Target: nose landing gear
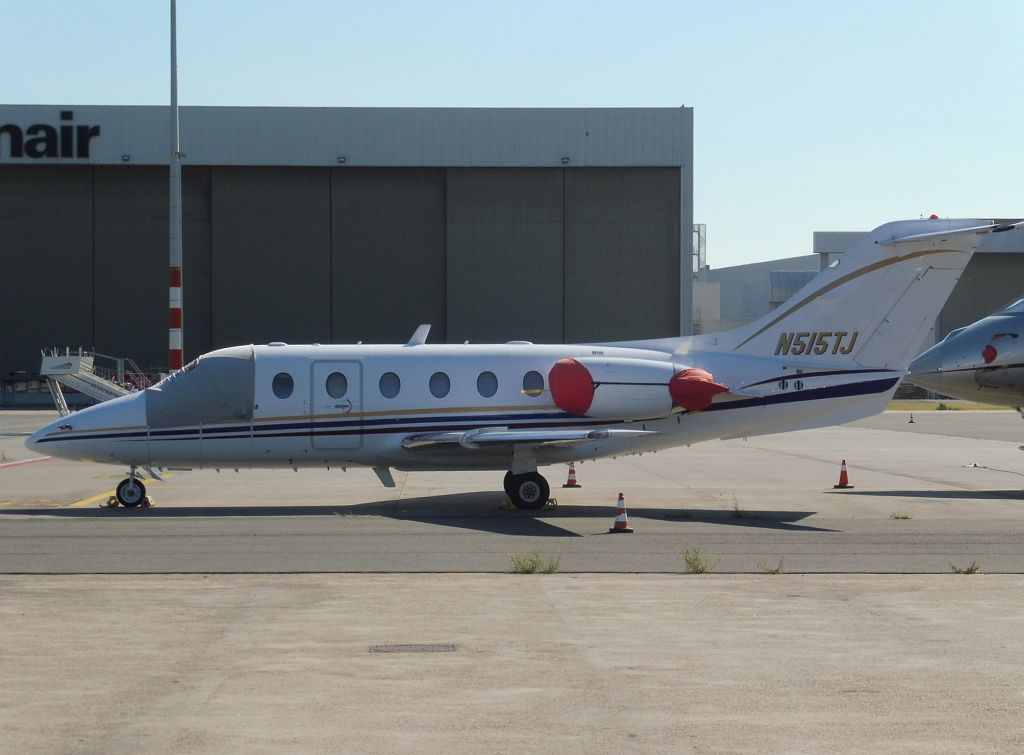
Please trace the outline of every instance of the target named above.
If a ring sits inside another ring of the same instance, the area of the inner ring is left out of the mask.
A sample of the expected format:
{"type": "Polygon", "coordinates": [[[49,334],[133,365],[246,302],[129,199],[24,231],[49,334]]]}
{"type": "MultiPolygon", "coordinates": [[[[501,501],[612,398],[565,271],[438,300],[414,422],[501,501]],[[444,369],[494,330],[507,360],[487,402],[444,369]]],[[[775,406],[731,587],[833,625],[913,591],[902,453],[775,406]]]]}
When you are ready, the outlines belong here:
{"type": "Polygon", "coordinates": [[[523,510],[540,510],[547,502],[550,495],[550,486],[544,477],[535,471],[521,474],[514,474],[510,471],[505,474],[503,484],[505,492],[516,508],[523,510]]]}
{"type": "Polygon", "coordinates": [[[117,502],[126,507],[133,508],[138,506],[146,500],[146,490],[144,484],[136,477],[136,467],[132,466],[128,478],[119,483],[116,489],[115,494],[117,502]]]}

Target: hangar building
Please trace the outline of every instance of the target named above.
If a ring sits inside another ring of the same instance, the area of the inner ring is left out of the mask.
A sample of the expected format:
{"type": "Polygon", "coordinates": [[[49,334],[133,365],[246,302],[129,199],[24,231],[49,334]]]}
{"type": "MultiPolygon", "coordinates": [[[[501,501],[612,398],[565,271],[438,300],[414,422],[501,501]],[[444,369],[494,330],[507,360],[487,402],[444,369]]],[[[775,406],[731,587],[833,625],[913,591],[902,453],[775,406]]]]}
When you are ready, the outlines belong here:
{"type": "MultiPolygon", "coordinates": [[[[419,323],[432,322],[431,342],[494,341],[578,342],[667,336],[690,332],[692,304],[692,109],[474,109],[186,107],[182,110],[185,358],[229,344],[257,342],[405,342],[419,323]]],[[[0,377],[37,370],[42,346],[80,346],[133,358],[145,368],[160,369],[167,361],[169,110],[159,106],[0,106],[0,377]]]]}

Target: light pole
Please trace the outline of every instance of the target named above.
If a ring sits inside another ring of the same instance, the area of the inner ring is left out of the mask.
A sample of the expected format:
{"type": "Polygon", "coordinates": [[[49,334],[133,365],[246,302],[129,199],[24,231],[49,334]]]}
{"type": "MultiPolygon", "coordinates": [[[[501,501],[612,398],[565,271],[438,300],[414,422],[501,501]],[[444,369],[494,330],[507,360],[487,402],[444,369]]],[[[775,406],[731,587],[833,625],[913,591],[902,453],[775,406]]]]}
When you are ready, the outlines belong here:
{"type": "Polygon", "coordinates": [[[170,0],[171,92],[170,123],[170,221],[169,243],[170,247],[169,272],[169,366],[172,371],[183,367],[182,256],[181,168],[177,82],[176,25],[176,0],[170,0]]]}

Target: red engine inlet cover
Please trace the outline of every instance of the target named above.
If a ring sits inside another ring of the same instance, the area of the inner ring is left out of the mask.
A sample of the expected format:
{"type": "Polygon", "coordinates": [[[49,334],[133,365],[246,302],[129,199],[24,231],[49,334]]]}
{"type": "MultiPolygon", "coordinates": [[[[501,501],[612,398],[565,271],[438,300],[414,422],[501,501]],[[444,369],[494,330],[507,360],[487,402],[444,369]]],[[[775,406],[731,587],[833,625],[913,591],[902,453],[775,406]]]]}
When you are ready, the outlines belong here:
{"type": "Polygon", "coordinates": [[[555,404],[565,412],[579,416],[586,414],[592,404],[595,392],[593,379],[586,367],[575,359],[568,358],[557,361],[548,374],[548,382],[555,404]]]}
{"type": "Polygon", "coordinates": [[[709,405],[715,395],[728,391],[727,387],[714,382],[711,374],[704,370],[697,368],[690,368],[681,371],[672,377],[669,384],[670,395],[675,404],[689,411],[701,411],[709,405]]]}

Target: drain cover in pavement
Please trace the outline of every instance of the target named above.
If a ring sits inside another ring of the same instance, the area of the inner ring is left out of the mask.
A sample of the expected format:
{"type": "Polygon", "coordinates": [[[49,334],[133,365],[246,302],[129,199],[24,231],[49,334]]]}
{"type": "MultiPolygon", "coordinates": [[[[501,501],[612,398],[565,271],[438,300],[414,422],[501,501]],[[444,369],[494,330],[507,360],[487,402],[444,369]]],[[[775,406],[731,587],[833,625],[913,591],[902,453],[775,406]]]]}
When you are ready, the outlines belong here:
{"type": "Polygon", "coordinates": [[[426,653],[449,652],[455,652],[456,648],[455,644],[449,643],[434,643],[430,644],[409,644],[379,645],[371,646],[368,652],[375,653],[426,653]]]}

